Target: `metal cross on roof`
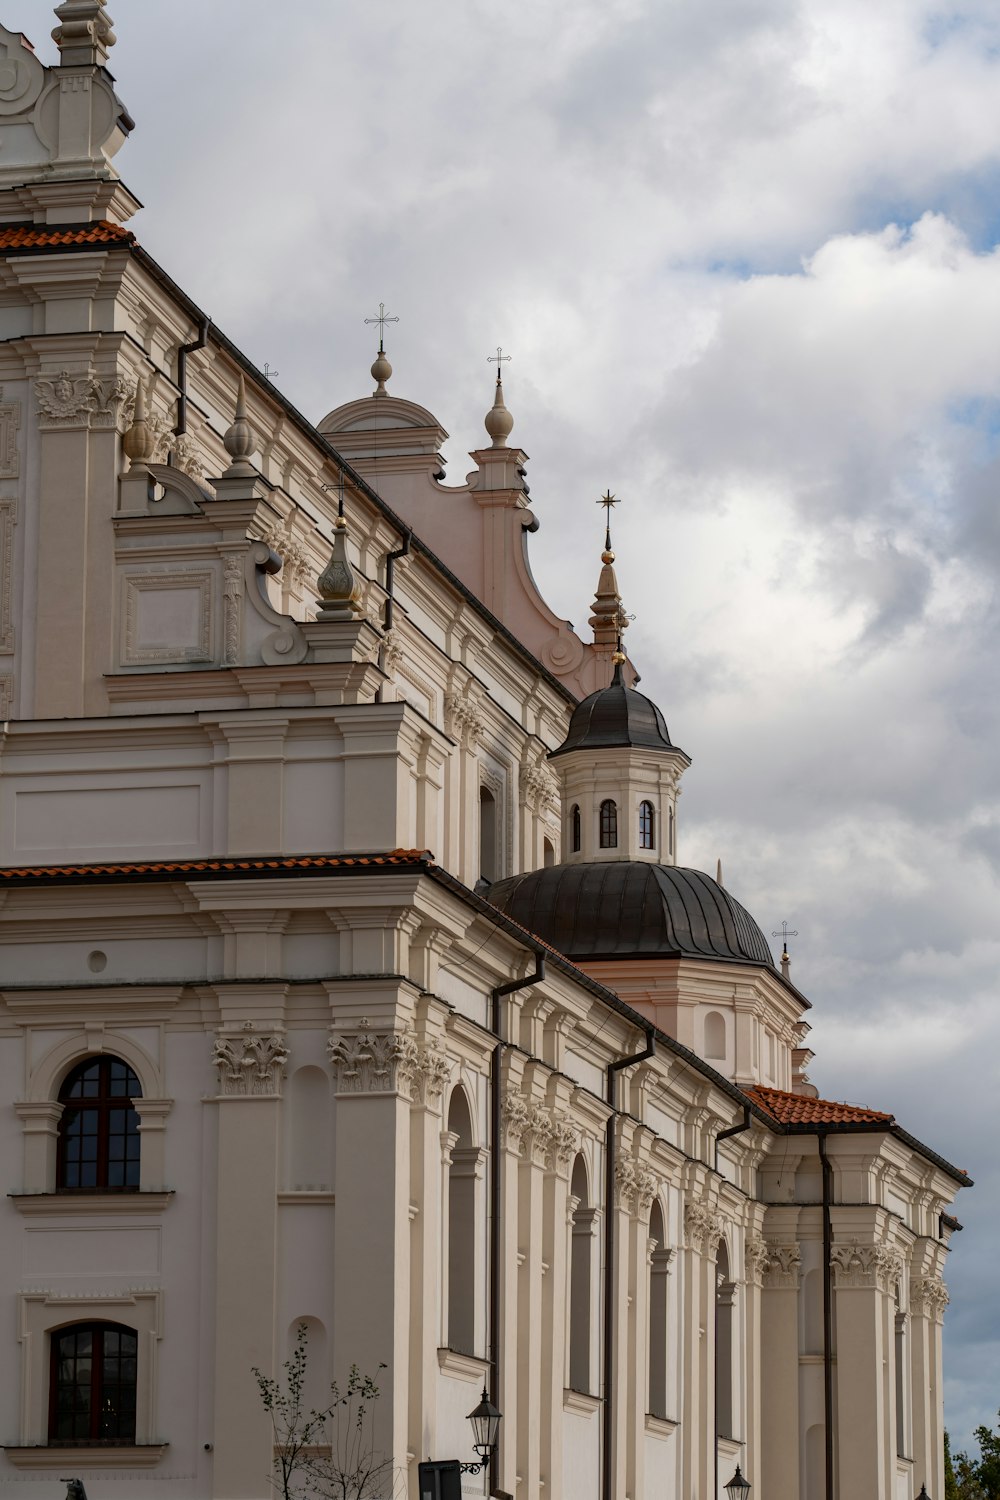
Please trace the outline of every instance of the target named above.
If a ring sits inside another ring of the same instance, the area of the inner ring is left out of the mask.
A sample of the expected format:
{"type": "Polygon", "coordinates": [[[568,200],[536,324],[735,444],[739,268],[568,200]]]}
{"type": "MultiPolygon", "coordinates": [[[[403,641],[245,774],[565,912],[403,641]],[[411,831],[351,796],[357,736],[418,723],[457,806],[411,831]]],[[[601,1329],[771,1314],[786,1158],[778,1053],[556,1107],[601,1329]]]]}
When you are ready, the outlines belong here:
{"type": "Polygon", "coordinates": [[[278,370],[271,368],[268,362],[265,362],[262,373],[266,380],[271,381],[281,373],[278,370]]]}
{"type": "Polygon", "coordinates": [[[366,324],[379,324],[379,353],[384,353],[384,326],[388,323],[399,323],[399,317],[386,315],[384,311],[384,302],[379,302],[379,315],[363,319],[366,324]]]}
{"type": "Polygon", "coordinates": [[[596,503],[606,508],[606,540],[605,545],[607,550],[611,549],[610,526],[610,517],[612,508],[622,501],[608,489],[606,492],[596,503]]]}
{"type": "Polygon", "coordinates": [[[498,364],[497,377],[497,382],[499,385],[501,378],[501,371],[500,367],[503,362],[510,362],[512,357],[509,355],[504,355],[502,351],[502,346],[497,346],[497,350],[496,354],[487,357],[487,362],[493,363],[494,362],[498,364]]]}
{"type": "Polygon", "coordinates": [[[782,921],[780,930],[773,930],[771,936],[776,937],[781,936],[783,947],[783,957],[787,957],[787,938],[790,936],[795,937],[799,935],[797,930],[789,929],[786,921],[782,921]]]}

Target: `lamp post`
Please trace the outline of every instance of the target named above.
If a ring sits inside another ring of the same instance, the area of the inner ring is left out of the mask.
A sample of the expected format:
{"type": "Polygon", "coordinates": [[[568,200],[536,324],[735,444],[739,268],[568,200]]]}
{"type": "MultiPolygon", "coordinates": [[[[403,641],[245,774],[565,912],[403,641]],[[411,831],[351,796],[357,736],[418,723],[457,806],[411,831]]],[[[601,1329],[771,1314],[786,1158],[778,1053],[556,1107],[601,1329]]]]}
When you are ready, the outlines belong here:
{"type": "Polygon", "coordinates": [[[465,1473],[478,1474],[490,1461],[493,1451],[496,1447],[502,1414],[490,1401],[486,1387],[484,1386],[480,1403],[468,1416],[473,1428],[474,1440],[473,1446],[479,1457],[479,1461],[475,1463],[462,1463],[461,1470],[465,1473]]]}
{"type": "Polygon", "coordinates": [[[923,1483],[919,1494],[916,1500],[931,1500],[926,1490],[926,1484],[923,1483]]]}
{"type": "Polygon", "coordinates": [[[742,1475],[740,1467],[738,1463],[734,1476],[724,1488],[729,1500],[747,1500],[752,1487],[742,1475]]]}

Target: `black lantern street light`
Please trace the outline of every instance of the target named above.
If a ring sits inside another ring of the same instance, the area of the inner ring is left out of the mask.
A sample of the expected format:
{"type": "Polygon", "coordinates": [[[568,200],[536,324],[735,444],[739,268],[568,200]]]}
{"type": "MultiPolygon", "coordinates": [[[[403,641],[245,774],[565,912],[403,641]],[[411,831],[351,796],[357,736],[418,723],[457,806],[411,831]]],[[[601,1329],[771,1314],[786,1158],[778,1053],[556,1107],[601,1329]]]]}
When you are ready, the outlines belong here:
{"type": "Polygon", "coordinates": [[[917,1500],[930,1500],[926,1490],[926,1484],[923,1483],[917,1500]]]}
{"type": "Polygon", "coordinates": [[[481,1402],[467,1417],[472,1424],[474,1436],[473,1446],[479,1457],[479,1463],[462,1463],[461,1472],[477,1474],[489,1463],[493,1452],[497,1445],[499,1429],[502,1416],[499,1410],[490,1402],[487,1390],[484,1385],[481,1402]]]}
{"type": "Polygon", "coordinates": [[[724,1486],[725,1491],[730,1500],[747,1500],[752,1487],[742,1475],[740,1467],[738,1464],[735,1473],[729,1483],[724,1486]]]}

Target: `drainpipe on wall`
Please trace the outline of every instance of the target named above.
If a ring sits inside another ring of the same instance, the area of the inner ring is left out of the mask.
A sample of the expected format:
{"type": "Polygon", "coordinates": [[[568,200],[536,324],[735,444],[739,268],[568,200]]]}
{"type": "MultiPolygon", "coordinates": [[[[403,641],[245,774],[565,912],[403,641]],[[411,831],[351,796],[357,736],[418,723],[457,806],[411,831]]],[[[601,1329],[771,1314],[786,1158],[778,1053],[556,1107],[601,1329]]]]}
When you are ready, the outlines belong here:
{"type": "Polygon", "coordinates": [[[825,1437],[825,1500],[834,1500],[834,1441],[833,1330],[832,1243],[832,1223],[831,1208],[833,1192],[833,1171],[826,1152],[825,1132],[817,1133],[818,1149],[822,1170],[823,1306],[824,1419],[825,1437]]]}
{"type": "MultiPolygon", "coordinates": [[[[714,1466],[714,1489],[713,1496],[718,1496],[719,1489],[718,1422],[718,1289],[716,1289],[713,1308],[715,1382],[713,1396],[714,1442],[713,1446],[714,1466]]],[[[717,1134],[714,1143],[714,1168],[718,1173],[719,1146],[722,1141],[743,1133],[751,1128],[751,1110],[748,1104],[744,1105],[742,1122],[717,1134]]]]}
{"type": "MultiPolygon", "coordinates": [[[[400,547],[387,553],[385,560],[385,578],[386,598],[384,607],[382,629],[385,634],[392,628],[394,611],[394,566],[396,561],[409,555],[412,535],[412,531],[408,529],[402,533],[402,543],[400,547]]],[[[378,665],[382,671],[385,665],[385,648],[384,642],[379,646],[378,665]]],[[[374,701],[380,704],[383,700],[383,686],[381,682],[376,691],[374,701]]]]}
{"type": "Polygon", "coordinates": [[[187,355],[206,347],[211,320],[204,316],[200,323],[198,335],[195,340],[179,347],[177,358],[177,386],[178,390],[177,411],[177,420],[174,431],[175,436],[182,436],[187,431],[187,398],[186,371],[187,355]]]}
{"type": "Polygon", "coordinates": [[[614,1200],[616,1153],[617,1072],[655,1055],[655,1032],[651,1028],[645,1031],[646,1043],[644,1050],[613,1061],[607,1067],[607,1100],[610,1110],[606,1127],[605,1161],[605,1261],[603,1363],[603,1441],[602,1464],[603,1479],[602,1492],[603,1500],[616,1500],[613,1491],[612,1443],[614,1426],[614,1405],[613,1401],[615,1308],[613,1302],[615,1241],[614,1200]]]}
{"type": "MultiPolygon", "coordinates": [[[[537,952],[535,972],[530,976],[509,982],[491,990],[491,1031],[496,1039],[492,1052],[490,1074],[490,1103],[491,1109],[490,1132],[490,1228],[488,1248],[488,1279],[489,1291],[488,1314],[488,1339],[490,1374],[490,1401],[499,1408],[500,1366],[499,1332],[500,1328],[500,1235],[502,1206],[500,1172],[502,1153],[501,1130],[501,1061],[506,1042],[502,1035],[502,1015],[501,1000],[507,995],[542,982],[545,978],[545,955],[537,952]]],[[[497,1448],[491,1452],[489,1468],[489,1491],[491,1496],[504,1494],[497,1490],[497,1448]]],[[[408,533],[404,542],[408,551],[409,537],[408,533]]]]}

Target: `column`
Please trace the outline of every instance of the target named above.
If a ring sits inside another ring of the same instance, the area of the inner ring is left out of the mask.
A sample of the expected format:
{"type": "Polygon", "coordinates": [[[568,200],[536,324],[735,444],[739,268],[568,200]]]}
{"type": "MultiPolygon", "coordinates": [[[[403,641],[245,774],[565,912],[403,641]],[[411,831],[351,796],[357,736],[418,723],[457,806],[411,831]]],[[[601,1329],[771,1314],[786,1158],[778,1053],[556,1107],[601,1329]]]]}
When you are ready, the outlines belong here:
{"type": "Polygon", "coordinates": [[[409,1293],[410,1105],[406,1092],[406,1069],[412,1058],[412,1040],[388,1015],[375,1022],[362,1021],[356,1030],[332,1028],[329,1052],[337,1074],[336,1111],[336,1204],[333,1265],[334,1295],[335,1376],[342,1384],[352,1364],[376,1378],[382,1394],[375,1406],[375,1447],[401,1472],[405,1472],[407,1447],[407,1389],[410,1303],[409,1293]]]}
{"type": "Polygon", "coordinates": [[[682,1336],[683,1427],[681,1495],[711,1495],[714,1483],[716,1442],[714,1403],[715,1360],[714,1355],[714,1332],[716,1277],[716,1252],[722,1233],[722,1225],[711,1203],[688,1200],[684,1212],[685,1247],[684,1260],[684,1312],[682,1336]]]}
{"type": "Polygon", "coordinates": [[[281,1362],[275,1345],[276,1242],[281,1080],[287,1055],[280,1032],[257,1031],[249,1021],[243,1028],[225,1027],[216,1039],[213,1059],[219,1069],[218,1120],[218,1180],[216,1210],[216,1270],[213,1494],[221,1500],[268,1496],[273,1459],[272,1430],[259,1401],[252,1374],[254,1366],[271,1379],[281,1362]]]}
{"type": "Polygon", "coordinates": [[[948,1293],[940,1276],[932,1271],[924,1276],[911,1276],[909,1292],[910,1338],[910,1361],[912,1400],[912,1448],[914,1489],[924,1483],[931,1496],[944,1493],[942,1352],[942,1328],[948,1293]]]}
{"type": "Polygon", "coordinates": [[[568,1174],[578,1140],[578,1133],[568,1120],[558,1114],[553,1117],[553,1134],[546,1160],[543,1208],[543,1258],[548,1268],[542,1285],[542,1315],[543,1337],[541,1384],[541,1443],[540,1464],[544,1493],[551,1496],[561,1495],[563,1488],[563,1392],[569,1318],[569,1249],[573,1210],[579,1202],[568,1193],[568,1174]]]}
{"type": "Polygon", "coordinates": [[[837,1471],[840,1494],[864,1494],[872,1500],[891,1500],[894,1489],[895,1453],[895,1418],[889,1374],[893,1357],[894,1317],[894,1291],[903,1267],[899,1252],[881,1243],[861,1243],[855,1240],[834,1243],[831,1260],[835,1284],[834,1312],[835,1318],[837,1441],[837,1471]]]}
{"type": "MultiPolygon", "coordinates": [[[[448,1271],[441,1258],[443,1197],[441,1189],[441,1097],[450,1073],[450,1064],[440,1044],[418,1050],[411,1059],[410,1168],[411,1200],[409,1207],[410,1265],[410,1308],[408,1450],[421,1458],[436,1451],[438,1371],[437,1352],[440,1342],[443,1276],[448,1271]]],[[[417,1496],[417,1476],[415,1466],[409,1480],[411,1496],[417,1496]]]]}
{"type": "Polygon", "coordinates": [[[541,1410],[545,1392],[543,1360],[543,1258],[545,1169],[552,1129],[548,1111],[539,1100],[530,1100],[528,1106],[528,1123],[522,1138],[523,1152],[518,1177],[518,1237],[521,1248],[517,1280],[517,1383],[518,1419],[517,1466],[519,1496],[531,1497],[540,1493],[542,1433],[541,1410]]]}
{"type": "Polygon", "coordinates": [[[799,1304],[801,1273],[801,1251],[798,1243],[783,1243],[753,1237],[748,1244],[746,1258],[748,1287],[759,1310],[760,1430],[759,1470],[761,1494],[779,1496],[786,1500],[800,1500],[800,1447],[802,1440],[799,1395],[799,1304]]]}

